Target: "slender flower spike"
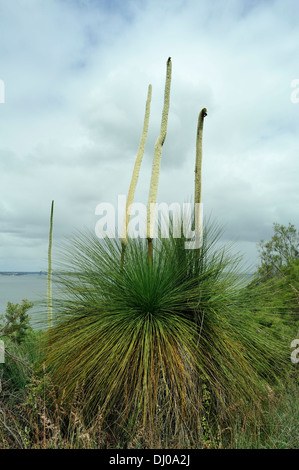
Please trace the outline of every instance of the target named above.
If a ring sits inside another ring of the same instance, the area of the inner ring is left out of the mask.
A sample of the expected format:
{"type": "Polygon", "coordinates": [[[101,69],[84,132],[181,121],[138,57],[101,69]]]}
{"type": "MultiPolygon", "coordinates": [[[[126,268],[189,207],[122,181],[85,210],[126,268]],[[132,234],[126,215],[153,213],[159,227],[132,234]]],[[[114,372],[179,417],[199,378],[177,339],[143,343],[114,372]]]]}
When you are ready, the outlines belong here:
{"type": "Polygon", "coordinates": [[[121,243],[122,241],[123,253],[127,242],[127,236],[128,228],[130,217],[130,207],[133,202],[134,196],[135,191],[138,179],[146,142],[147,138],[149,122],[150,112],[150,107],[152,92],[152,85],[150,84],[148,88],[148,93],[147,97],[145,113],[143,129],[139,147],[134,167],[127,200],[122,231],[122,236],[121,243]]]}
{"type": "Polygon", "coordinates": [[[53,221],[54,201],[52,200],[51,208],[50,223],[49,239],[48,252],[48,267],[47,288],[47,293],[48,313],[48,327],[51,328],[52,326],[52,241],[53,221]]]}
{"type": "Polygon", "coordinates": [[[161,124],[160,133],[156,142],[155,145],[151,178],[149,195],[147,213],[147,236],[149,244],[149,256],[151,261],[152,239],[154,235],[155,213],[155,206],[157,197],[159,177],[162,148],[166,138],[169,108],[172,65],[171,59],[169,56],[167,63],[166,79],[164,97],[164,107],[163,107],[161,124]]]}
{"type": "Polygon", "coordinates": [[[203,108],[199,113],[197,130],[196,153],[195,177],[195,198],[194,203],[201,203],[201,178],[202,156],[202,151],[203,129],[203,125],[204,119],[207,115],[207,109],[203,108]]]}
{"type": "Polygon", "coordinates": [[[202,166],[202,151],[203,131],[203,127],[204,119],[207,115],[207,109],[203,108],[199,113],[197,130],[196,149],[196,153],[195,176],[195,182],[194,205],[194,222],[195,230],[199,226],[201,218],[200,217],[201,191],[202,192],[201,170],[202,166]]]}

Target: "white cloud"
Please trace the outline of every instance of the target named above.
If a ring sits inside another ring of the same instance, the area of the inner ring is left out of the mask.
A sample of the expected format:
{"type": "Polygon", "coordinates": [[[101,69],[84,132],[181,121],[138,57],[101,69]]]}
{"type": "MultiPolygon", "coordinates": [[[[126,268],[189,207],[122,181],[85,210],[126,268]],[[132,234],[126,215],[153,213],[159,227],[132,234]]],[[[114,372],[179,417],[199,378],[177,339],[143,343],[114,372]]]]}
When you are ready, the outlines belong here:
{"type": "Polygon", "coordinates": [[[113,2],[85,0],[50,1],[34,0],[9,2],[0,0],[1,42],[0,78],[5,82],[5,104],[0,104],[0,165],[1,227],[0,270],[45,269],[51,199],[55,200],[54,242],[85,225],[93,228],[96,222],[95,207],[100,201],[115,202],[118,194],[127,193],[141,132],[148,83],[153,83],[153,93],[148,141],[135,199],[147,202],[153,149],[159,130],[163,99],[166,59],[172,57],[173,71],[168,133],[163,152],[158,196],[160,201],[183,201],[192,199],[197,118],[201,107],[209,108],[204,130],[203,201],[206,215],[211,213],[226,226],[225,238],[238,241],[248,262],[255,262],[257,241],[271,236],[272,221],[298,224],[298,150],[297,137],[299,106],[291,102],[291,81],[299,77],[296,50],[299,38],[296,22],[297,1],[200,1],[182,0],[113,2]]]}

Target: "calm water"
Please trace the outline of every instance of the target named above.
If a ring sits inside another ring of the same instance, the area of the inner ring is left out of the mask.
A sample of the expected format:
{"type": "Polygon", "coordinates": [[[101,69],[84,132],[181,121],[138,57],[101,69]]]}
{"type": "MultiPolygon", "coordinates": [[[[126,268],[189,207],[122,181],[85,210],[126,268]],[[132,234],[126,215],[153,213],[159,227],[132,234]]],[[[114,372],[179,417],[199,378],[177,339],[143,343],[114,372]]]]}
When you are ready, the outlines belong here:
{"type": "MultiPolygon", "coordinates": [[[[8,302],[9,301],[13,303],[21,303],[22,299],[27,298],[27,300],[36,303],[28,312],[31,317],[31,323],[34,328],[40,328],[42,323],[46,324],[47,320],[47,309],[38,303],[46,300],[47,292],[47,275],[31,274],[24,275],[0,275],[0,315],[4,313],[8,302]]],[[[248,274],[248,280],[249,282],[252,275],[248,274]]],[[[55,287],[53,285],[53,293],[55,287]]]]}
{"type": "Polygon", "coordinates": [[[13,303],[21,303],[22,299],[27,298],[28,301],[35,302],[34,307],[28,311],[31,317],[31,322],[33,326],[47,318],[47,310],[36,303],[45,300],[47,293],[47,275],[31,274],[27,274],[25,275],[0,275],[0,315],[4,313],[8,302],[9,301],[13,303]]]}

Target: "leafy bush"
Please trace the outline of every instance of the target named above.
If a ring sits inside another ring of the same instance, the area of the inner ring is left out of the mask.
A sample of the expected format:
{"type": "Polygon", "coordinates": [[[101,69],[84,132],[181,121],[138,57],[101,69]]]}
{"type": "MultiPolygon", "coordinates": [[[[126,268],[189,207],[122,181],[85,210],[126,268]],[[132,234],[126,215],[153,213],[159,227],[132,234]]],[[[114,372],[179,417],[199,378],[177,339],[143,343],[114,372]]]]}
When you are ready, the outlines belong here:
{"type": "Polygon", "coordinates": [[[21,344],[24,340],[28,331],[32,329],[30,325],[30,317],[27,312],[34,304],[26,299],[23,299],[21,305],[8,302],[5,314],[0,317],[0,331],[2,330],[1,336],[6,336],[18,344],[21,344]]]}
{"type": "Polygon", "coordinates": [[[274,234],[268,242],[260,241],[258,245],[259,249],[261,266],[260,264],[257,274],[263,281],[277,276],[280,277],[284,268],[289,266],[294,260],[299,260],[299,234],[294,225],[289,223],[288,227],[275,223],[274,222],[273,227],[274,234]]]}
{"type": "Polygon", "coordinates": [[[34,304],[26,299],[23,299],[21,305],[8,302],[5,314],[1,316],[0,335],[5,345],[5,363],[0,365],[1,376],[3,381],[8,381],[14,389],[21,389],[25,387],[31,372],[31,368],[33,364],[37,359],[39,355],[39,343],[40,332],[34,331],[30,324],[30,318],[28,311],[34,304]]]}

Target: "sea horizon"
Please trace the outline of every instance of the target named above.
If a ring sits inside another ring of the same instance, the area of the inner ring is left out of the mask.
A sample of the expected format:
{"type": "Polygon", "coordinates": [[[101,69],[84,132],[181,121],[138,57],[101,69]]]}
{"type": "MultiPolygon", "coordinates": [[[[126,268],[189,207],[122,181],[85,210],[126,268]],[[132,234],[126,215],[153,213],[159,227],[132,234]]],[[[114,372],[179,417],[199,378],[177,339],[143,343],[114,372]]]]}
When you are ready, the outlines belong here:
{"type": "Polygon", "coordinates": [[[22,275],[31,274],[42,275],[46,275],[48,274],[47,271],[0,271],[0,275],[22,275]]]}

